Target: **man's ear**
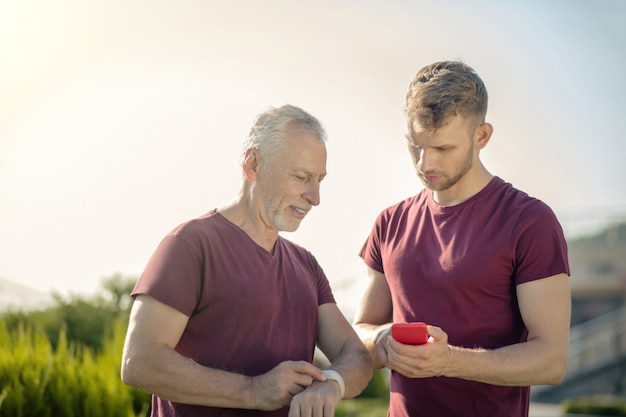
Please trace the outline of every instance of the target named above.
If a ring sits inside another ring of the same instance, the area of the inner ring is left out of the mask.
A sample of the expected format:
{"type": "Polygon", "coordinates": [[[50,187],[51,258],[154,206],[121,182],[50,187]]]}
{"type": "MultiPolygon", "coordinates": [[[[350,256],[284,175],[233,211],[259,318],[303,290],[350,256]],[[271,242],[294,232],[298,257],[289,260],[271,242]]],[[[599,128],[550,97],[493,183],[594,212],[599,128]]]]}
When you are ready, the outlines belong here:
{"type": "Polygon", "coordinates": [[[486,146],[490,139],[493,133],[493,126],[489,123],[481,123],[476,129],[474,133],[475,137],[474,138],[474,142],[477,149],[482,149],[486,146]]]}
{"type": "Polygon", "coordinates": [[[258,150],[254,148],[250,148],[245,151],[244,161],[242,165],[244,174],[246,178],[249,182],[255,182],[258,174],[259,163],[259,159],[258,150]]]}

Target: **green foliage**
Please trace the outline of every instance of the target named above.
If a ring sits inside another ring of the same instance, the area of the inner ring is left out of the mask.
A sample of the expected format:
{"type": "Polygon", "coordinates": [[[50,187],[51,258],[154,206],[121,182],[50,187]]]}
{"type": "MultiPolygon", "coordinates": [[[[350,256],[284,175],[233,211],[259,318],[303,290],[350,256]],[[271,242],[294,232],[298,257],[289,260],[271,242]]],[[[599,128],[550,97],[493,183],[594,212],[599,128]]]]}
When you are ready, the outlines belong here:
{"type": "Polygon", "coordinates": [[[118,417],[145,416],[150,407],[150,394],[127,386],[121,380],[119,374],[122,351],[130,304],[129,293],[136,279],[123,277],[118,274],[103,281],[104,293],[90,299],[75,297],[65,298],[55,295],[55,305],[44,310],[27,312],[19,311],[5,312],[0,319],[0,417],[105,416],[118,417]]]}
{"type": "Polygon", "coordinates": [[[363,391],[358,397],[360,399],[369,398],[380,399],[388,402],[389,398],[389,385],[388,381],[389,377],[389,371],[386,369],[378,369],[375,370],[371,379],[367,386],[363,391]]]}
{"type": "Polygon", "coordinates": [[[359,397],[355,399],[345,400],[341,401],[335,412],[335,417],[386,417],[388,410],[388,400],[376,398],[363,398],[359,397]]]}
{"type": "Polygon", "coordinates": [[[137,280],[135,277],[125,277],[117,272],[116,274],[104,279],[101,283],[102,287],[107,291],[108,297],[108,302],[113,310],[122,311],[127,311],[130,307],[132,301],[130,295],[131,292],[134,287],[137,280]]]}
{"type": "Polygon", "coordinates": [[[8,311],[2,315],[9,331],[15,330],[23,324],[41,329],[45,332],[53,347],[57,346],[60,329],[64,329],[67,339],[74,343],[88,346],[97,351],[102,347],[102,337],[108,325],[120,318],[127,318],[131,304],[130,293],[137,279],[133,277],[124,277],[118,273],[101,281],[104,291],[92,298],[87,298],[76,296],[65,298],[58,294],[54,294],[55,304],[51,307],[37,311],[8,311]]]}
{"type": "Polygon", "coordinates": [[[570,399],[563,402],[564,411],[569,414],[581,414],[601,416],[626,416],[626,398],[622,397],[604,396],[589,396],[570,399]]]}
{"type": "Polygon", "coordinates": [[[341,401],[335,413],[335,417],[386,417],[389,404],[389,386],[388,382],[389,376],[389,371],[385,369],[379,369],[374,371],[372,378],[362,393],[357,397],[353,399],[341,401]]]}
{"type": "Polygon", "coordinates": [[[98,354],[88,347],[68,342],[64,329],[60,332],[55,350],[42,330],[21,325],[12,332],[8,331],[4,321],[0,321],[0,417],[50,417],[57,416],[72,417],[93,416],[124,417],[145,416],[149,406],[149,395],[124,385],[119,376],[120,361],[125,327],[125,322],[118,320],[110,330],[98,354]]]}

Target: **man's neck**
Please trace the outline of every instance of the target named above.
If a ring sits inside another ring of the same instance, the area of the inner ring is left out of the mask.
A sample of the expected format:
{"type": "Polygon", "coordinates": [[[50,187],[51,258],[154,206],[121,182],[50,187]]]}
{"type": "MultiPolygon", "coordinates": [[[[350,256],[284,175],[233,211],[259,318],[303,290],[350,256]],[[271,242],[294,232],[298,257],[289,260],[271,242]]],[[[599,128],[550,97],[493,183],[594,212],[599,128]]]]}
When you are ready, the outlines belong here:
{"type": "Polygon", "coordinates": [[[273,252],[278,236],[278,231],[268,228],[254,209],[254,207],[246,200],[241,198],[228,205],[222,207],[217,210],[221,215],[245,232],[254,242],[269,252],[273,252]]]}
{"type": "Polygon", "coordinates": [[[433,198],[436,203],[441,206],[454,206],[463,203],[478,193],[490,182],[493,177],[494,176],[481,166],[481,169],[475,173],[464,177],[452,187],[443,191],[433,191],[433,198]]]}

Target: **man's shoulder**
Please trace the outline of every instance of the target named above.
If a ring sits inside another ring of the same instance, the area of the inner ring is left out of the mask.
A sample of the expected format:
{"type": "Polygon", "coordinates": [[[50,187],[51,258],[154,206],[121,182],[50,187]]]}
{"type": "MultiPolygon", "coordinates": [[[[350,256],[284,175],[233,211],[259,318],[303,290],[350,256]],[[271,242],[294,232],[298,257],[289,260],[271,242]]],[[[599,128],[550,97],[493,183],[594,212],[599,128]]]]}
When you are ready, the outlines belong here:
{"type": "Polygon", "coordinates": [[[501,201],[505,201],[515,206],[522,207],[526,209],[545,210],[550,210],[549,206],[544,202],[538,198],[533,196],[509,183],[497,177],[498,181],[496,185],[495,192],[499,195],[498,199],[501,201]]]}
{"type": "Polygon", "coordinates": [[[556,216],[548,204],[536,197],[529,195],[528,193],[517,188],[511,184],[500,179],[494,192],[494,200],[497,204],[498,210],[502,212],[506,217],[517,219],[521,221],[528,220],[536,221],[542,219],[552,221],[556,220],[556,216]]]}
{"type": "Polygon", "coordinates": [[[411,196],[393,204],[389,206],[382,210],[381,215],[392,215],[398,213],[402,213],[409,210],[413,209],[418,208],[426,204],[427,189],[425,189],[416,194],[411,196]]]}
{"type": "Polygon", "coordinates": [[[168,236],[190,237],[192,236],[205,235],[211,231],[211,230],[221,226],[223,222],[215,209],[203,215],[190,219],[179,224],[168,233],[168,236]]]}

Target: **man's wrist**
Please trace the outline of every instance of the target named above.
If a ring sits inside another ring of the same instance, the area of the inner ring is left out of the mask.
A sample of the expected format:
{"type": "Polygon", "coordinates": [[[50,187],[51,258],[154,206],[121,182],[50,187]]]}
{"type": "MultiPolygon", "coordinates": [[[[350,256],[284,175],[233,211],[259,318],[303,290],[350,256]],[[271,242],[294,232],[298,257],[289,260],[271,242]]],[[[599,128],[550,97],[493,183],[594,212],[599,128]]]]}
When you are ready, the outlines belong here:
{"type": "Polygon", "coordinates": [[[343,398],[345,394],[345,383],[342,376],[337,372],[333,370],[324,370],[323,372],[326,376],[327,380],[331,380],[337,382],[340,388],[341,394],[341,398],[343,398]]]}

